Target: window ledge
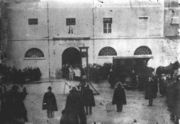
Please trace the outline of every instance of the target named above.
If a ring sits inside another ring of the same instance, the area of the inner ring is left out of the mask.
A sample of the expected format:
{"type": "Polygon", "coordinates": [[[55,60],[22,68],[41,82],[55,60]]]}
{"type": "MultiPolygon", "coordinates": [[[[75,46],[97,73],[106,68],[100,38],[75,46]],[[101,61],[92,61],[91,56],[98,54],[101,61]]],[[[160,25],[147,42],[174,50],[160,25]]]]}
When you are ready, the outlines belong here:
{"type": "Polygon", "coordinates": [[[115,57],[117,56],[98,56],[98,59],[103,59],[115,57]]]}
{"type": "Polygon", "coordinates": [[[45,60],[45,58],[43,57],[39,57],[41,58],[24,58],[24,60],[45,60]]]}

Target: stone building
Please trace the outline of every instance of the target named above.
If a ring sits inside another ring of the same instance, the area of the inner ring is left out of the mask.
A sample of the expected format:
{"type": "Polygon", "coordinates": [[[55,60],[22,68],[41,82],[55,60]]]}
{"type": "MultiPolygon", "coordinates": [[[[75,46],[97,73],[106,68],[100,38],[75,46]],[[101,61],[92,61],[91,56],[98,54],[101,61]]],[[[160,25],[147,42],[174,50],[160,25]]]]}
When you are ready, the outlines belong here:
{"type": "Polygon", "coordinates": [[[96,64],[112,63],[114,56],[123,57],[127,56],[132,57],[137,55],[149,57],[154,57],[148,61],[148,66],[156,67],[160,65],[166,65],[177,60],[178,60],[179,51],[179,37],[178,33],[179,27],[179,6],[178,1],[174,0],[128,0],[124,1],[116,0],[68,0],[25,0],[27,1],[20,0],[16,0],[13,2],[7,2],[8,31],[7,58],[6,63],[11,66],[16,66],[17,68],[34,67],[39,67],[42,73],[42,78],[55,77],[57,70],[61,69],[63,64],[69,63],[70,64],[81,64],[81,56],[79,47],[88,47],[89,58],[89,64],[98,63],[96,64]]]}
{"type": "Polygon", "coordinates": [[[3,2],[3,0],[0,0],[0,63],[4,62],[4,61],[6,58],[6,53],[5,55],[6,51],[7,41],[8,40],[7,31],[8,33],[7,29],[8,27],[7,18],[6,14],[7,16],[6,9],[6,3],[3,2]]]}

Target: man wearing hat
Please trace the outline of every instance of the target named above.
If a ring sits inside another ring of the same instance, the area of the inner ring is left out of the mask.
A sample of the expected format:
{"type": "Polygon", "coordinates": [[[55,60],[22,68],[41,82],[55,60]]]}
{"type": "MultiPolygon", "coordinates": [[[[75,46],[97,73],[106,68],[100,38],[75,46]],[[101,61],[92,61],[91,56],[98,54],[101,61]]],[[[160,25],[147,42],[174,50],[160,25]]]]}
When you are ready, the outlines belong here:
{"type": "Polygon", "coordinates": [[[55,96],[53,92],[52,93],[52,88],[50,87],[48,87],[48,92],[45,93],[43,99],[43,104],[42,108],[43,110],[47,110],[47,114],[48,118],[53,118],[54,116],[54,111],[57,111],[57,105],[55,96]]]}
{"type": "Polygon", "coordinates": [[[121,112],[123,108],[123,105],[126,104],[126,96],[125,91],[123,87],[121,82],[119,82],[118,81],[117,86],[114,91],[112,102],[113,105],[114,103],[117,107],[117,112],[121,112]]]}

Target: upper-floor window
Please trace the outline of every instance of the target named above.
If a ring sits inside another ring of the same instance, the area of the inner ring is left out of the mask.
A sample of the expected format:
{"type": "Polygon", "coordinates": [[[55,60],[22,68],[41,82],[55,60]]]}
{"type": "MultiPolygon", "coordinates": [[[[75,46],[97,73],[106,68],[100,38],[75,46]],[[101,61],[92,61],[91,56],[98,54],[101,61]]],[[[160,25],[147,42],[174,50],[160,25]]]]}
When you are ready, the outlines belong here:
{"type": "Polygon", "coordinates": [[[139,28],[146,29],[148,25],[148,17],[146,16],[142,16],[140,17],[139,18],[139,28]]]}
{"type": "Polygon", "coordinates": [[[67,18],[66,21],[66,25],[76,25],[76,19],[74,18],[67,18]]]}
{"type": "Polygon", "coordinates": [[[148,25],[149,21],[148,23],[149,18],[146,16],[140,16],[138,19],[138,32],[139,36],[147,36],[148,34],[148,25]]]}
{"type": "Polygon", "coordinates": [[[36,18],[29,18],[28,20],[28,24],[31,25],[37,25],[38,23],[38,19],[36,18]]]}
{"type": "Polygon", "coordinates": [[[103,18],[103,32],[106,33],[111,33],[112,31],[112,18],[103,18]]]}
{"type": "Polygon", "coordinates": [[[67,25],[69,29],[68,30],[68,34],[73,34],[73,26],[76,25],[76,19],[74,18],[67,18],[66,21],[66,25],[67,25]]]}

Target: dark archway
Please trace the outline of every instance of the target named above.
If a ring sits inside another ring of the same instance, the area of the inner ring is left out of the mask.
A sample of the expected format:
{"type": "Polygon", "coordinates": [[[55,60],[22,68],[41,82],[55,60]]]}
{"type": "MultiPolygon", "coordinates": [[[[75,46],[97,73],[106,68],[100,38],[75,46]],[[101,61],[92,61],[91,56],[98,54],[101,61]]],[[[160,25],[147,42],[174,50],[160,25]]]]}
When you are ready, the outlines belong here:
{"type": "Polygon", "coordinates": [[[81,56],[80,51],[73,47],[69,47],[71,48],[67,48],[66,51],[65,49],[62,55],[62,64],[65,65],[63,64],[77,65],[81,65],[81,56]]]}

